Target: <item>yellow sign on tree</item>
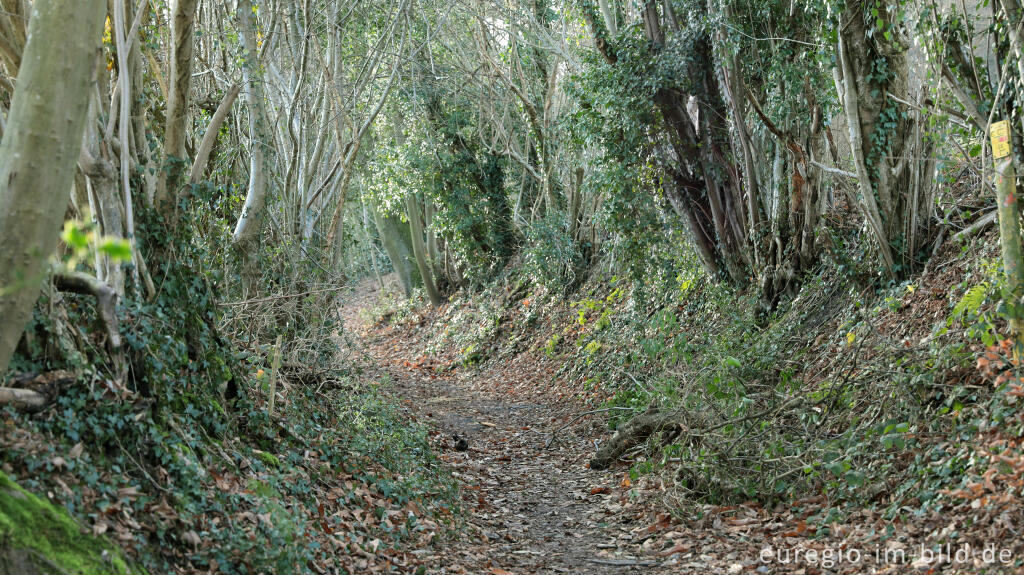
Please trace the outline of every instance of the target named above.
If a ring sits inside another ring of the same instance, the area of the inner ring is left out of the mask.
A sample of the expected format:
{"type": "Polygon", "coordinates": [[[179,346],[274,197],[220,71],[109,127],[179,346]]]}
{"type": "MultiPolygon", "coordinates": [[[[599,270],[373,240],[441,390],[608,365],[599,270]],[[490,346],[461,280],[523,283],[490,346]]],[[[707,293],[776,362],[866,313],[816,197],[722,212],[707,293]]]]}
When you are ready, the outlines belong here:
{"type": "Polygon", "coordinates": [[[992,124],[990,130],[990,135],[994,159],[999,159],[1010,155],[1011,151],[1011,145],[1009,127],[1007,119],[992,124]]]}

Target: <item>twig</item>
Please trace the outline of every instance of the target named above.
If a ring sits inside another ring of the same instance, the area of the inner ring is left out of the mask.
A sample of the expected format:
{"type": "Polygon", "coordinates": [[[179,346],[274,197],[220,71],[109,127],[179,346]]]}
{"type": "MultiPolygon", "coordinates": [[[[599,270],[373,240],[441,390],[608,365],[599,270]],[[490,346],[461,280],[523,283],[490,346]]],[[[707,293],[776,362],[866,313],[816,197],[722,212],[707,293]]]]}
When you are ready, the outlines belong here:
{"type": "Polygon", "coordinates": [[[173,491],[169,488],[165,487],[155,480],[139,461],[135,459],[122,443],[119,436],[115,435],[114,437],[123,454],[131,461],[150,482],[155,487],[159,490],[165,493],[170,493],[173,491]]]}
{"type": "Polygon", "coordinates": [[[777,407],[765,410],[757,413],[726,421],[695,433],[692,435],[704,435],[713,431],[732,425],[755,419],[759,419],[770,414],[775,414],[803,402],[804,398],[798,396],[783,404],[777,407]]]}

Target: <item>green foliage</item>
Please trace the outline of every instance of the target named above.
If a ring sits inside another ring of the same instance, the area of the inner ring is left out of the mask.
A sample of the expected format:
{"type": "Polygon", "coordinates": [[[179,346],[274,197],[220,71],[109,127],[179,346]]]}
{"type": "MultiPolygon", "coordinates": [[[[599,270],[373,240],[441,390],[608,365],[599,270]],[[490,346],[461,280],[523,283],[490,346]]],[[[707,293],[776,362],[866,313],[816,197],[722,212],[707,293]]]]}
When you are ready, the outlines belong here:
{"type": "Polygon", "coordinates": [[[494,276],[513,254],[519,242],[505,186],[508,163],[505,157],[487,150],[480,144],[472,117],[465,107],[467,103],[457,98],[448,103],[442,94],[427,93],[419,114],[396,103],[396,114],[403,119],[394,129],[404,131],[401,142],[396,141],[376,153],[370,167],[371,178],[369,198],[390,214],[403,214],[404,200],[408,194],[420,193],[438,209],[430,227],[434,233],[445,238],[447,249],[458,264],[464,266],[469,277],[481,284],[494,276]]]}
{"type": "Polygon", "coordinates": [[[564,215],[557,213],[549,213],[532,225],[525,231],[526,241],[523,251],[523,272],[536,283],[555,293],[570,289],[582,279],[577,274],[583,271],[583,256],[577,243],[567,232],[567,227],[564,215]]]}
{"type": "Polygon", "coordinates": [[[980,270],[981,280],[965,290],[966,286],[977,280],[970,278],[964,280],[961,289],[965,289],[962,296],[953,308],[946,323],[947,330],[958,324],[963,327],[967,339],[979,341],[987,347],[993,345],[1004,337],[1001,332],[1005,327],[1005,321],[1008,317],[1006,302],[1005,283],[998,262],[993,260],[981,263],[980,270]]]}
{"type": "Polygon", "coordinates": [[[60,238],[69,249],[69,253],[66,255],[64,265],[71,269],[75,267],[77,263],[88,257],[93,249],[119,263],[128,262],[132,257],[132,250],[130,242],[124,239],[106,236],[97,237],[93,224],[75,220],[66,220],[60,238]]]}
{"type": "MultiPolygon", "coordinates": [[[[19,349],[13,367],[30,373],[62,368],[80,374],[70,388],[60,391],[54,407],[38,418],[8,411],[0,429],[7,435],[14,429],[28,430],[37,441],[6,450],[0,458],[16,470],[29,490],[59,492],[70,513],[93,524],[117,509],[153,527],[132,532],[139,561],[153,572],[172,572],[186,556],[191,567],[228,573],[309,571],[310,562],[334,554],[317,543],[322,527],[308,518],[317,516],[323,485],[341,474],[351,475],[397,508],[415,500],[428,513],[450,514],[454,506],[449,481],[430,453],[425,430],[414,426],[373,387],[367,388],[334,369],[331,387],[293,387],[276,420],[267,416],[258,370],[269,369],[267,341],[282,332],[290,343],[309,350],[300,360],[323,367],[335,361],[336,345],[322,330],[332,330],[329,301],[285,300],[284,305],[300,304],[287,321],[250,324],[231,342],[220,327],[235,321],[219,303],[225,283],[239,284],[238,278],[226,278],[232,217],[238,198],[229,190],[206,184],[188,188],[181,198],[173,229],[154,212],[140,212],[138,237],[159,288],[151,300],[129,290],[118,311],[129,364],[128,379],[119,386],[104,349],[91,343],[91,299],[71,296],[67,319],[47,314],[47,304],[39,306],[26,344],[19,349]],[[215,484],[215,478],[230,474],[255,476],[252,490],[229,490],[215,484]],[[71,488],[52,485],[50,476],[62,470],[72,474],[71,488]],[[240,513],[265,517],[250,529],[236,520],[240,513]],[[69,333],[81,346],[56,345],[69,333]],[[189,538],[196,537],[204,544],[196,547],[189,538]]],[[[267,290],[284,283],[300,264],[289,261],[293,246],[273,246],[265,252],[267,290]]],[[[377,527],[341,534],[354,545],[374,537],[401,538],[420,534],[414,518],[394,533],[376,532],[377,527]]],[[[69,247],[88,250],[96,241],[85,226],[71,226],[64,232],[69,247]]],[[[120,244],[109,243],[109,256],[127,255],[120,244]]]]}

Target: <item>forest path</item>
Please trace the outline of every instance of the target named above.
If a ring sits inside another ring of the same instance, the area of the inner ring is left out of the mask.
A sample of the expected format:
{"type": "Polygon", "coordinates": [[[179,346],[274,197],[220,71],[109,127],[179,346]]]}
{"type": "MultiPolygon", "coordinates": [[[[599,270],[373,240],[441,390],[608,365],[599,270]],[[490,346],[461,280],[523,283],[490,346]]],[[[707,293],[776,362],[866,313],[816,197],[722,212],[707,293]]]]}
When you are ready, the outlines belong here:
{"type": "Polygon", "coordinates": [[[341,309],[349,334],[356,335],[370,374],[391,381],[393,391],[416,419],[429,425],[436,451],[457,479],[469,529],[457,541],[447,540],[432,548],[413,551],[436,573],[508,574],[559,573],[681,573],[677,555],[671,561],[641,548],[655,530],[642,521],[644,513],[625,500],[627,490],[621,488],[624,474],[593,471],[586,465],[604,428],[599,419],[578,414],[586,409],[554,393],[553,367],[544,365],[526,353],[506,361],[495,359],[476,367],[450,367],[423,352],[428,329],[426,319],[397,326],[371,325],[367,318],[382,294],[373,282],[362,282],[341,309]],[[468,450],[457,450],[455,435],[468,441],[468,450]]]}

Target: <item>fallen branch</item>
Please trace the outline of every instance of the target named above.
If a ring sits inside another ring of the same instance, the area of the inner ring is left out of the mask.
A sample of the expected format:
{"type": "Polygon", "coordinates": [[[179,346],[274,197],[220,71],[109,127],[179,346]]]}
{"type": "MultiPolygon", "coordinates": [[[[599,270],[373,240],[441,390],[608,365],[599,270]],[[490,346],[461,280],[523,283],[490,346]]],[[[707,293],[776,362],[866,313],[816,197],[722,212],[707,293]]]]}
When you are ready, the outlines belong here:
{"type": "Polygon", "coordinates": [[[598,470],[606,469],[624,453],[630,449],[642,443],[655,433],[681,424],[681,413],[677,411],[665,412],[655,410],[637,416],[624,424],[617,430],[611,439],[600,448],[590,462],[591,469],[598,470]]]}
{"type": "Polygon", "coordinates": [[[959,242],[962,242],[971,237],[979,233],[996,221],[998,210],[993,210],[959,232],[953,235],[952,239],[959,242]]]}
{"type": "Polygon", "coordinates": [[[49,402],[46,396],[35,391],[23,389],[0,387],[0,405],[10,405],[16,408],[28,411],[38,411],[44,408],[49,402]]]}

